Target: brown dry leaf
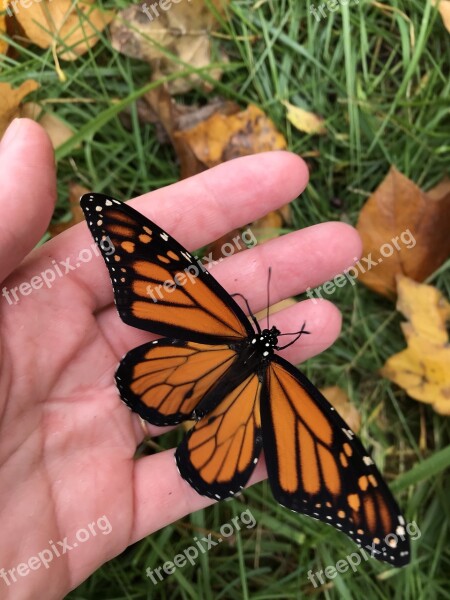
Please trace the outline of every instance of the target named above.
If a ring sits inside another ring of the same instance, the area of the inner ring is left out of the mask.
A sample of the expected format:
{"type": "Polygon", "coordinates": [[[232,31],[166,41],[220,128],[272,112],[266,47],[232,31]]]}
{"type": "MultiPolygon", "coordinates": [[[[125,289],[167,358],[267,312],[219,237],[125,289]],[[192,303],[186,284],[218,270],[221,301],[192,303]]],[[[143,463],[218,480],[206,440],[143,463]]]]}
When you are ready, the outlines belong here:
{"type": "Polygon", "coordinates": [[[63,44],[56,44],[56,52],[59,58],[70,61],[75,60],[96,44],[99,38],[99,34],[114,17],[114,11],[104,11],[99,8],[94,0],[79,0],[75,3],[71,0],[42,0],[38,2],[32,1],[29,8],[19,10],[15,12],[16,17],[29,39],[34,43],[42,48],[48,48],[62,39],[63,44]]]}
{"type": "Polygon", "coordinates": [[[448,32],[450,32],[450,0],[440,0],[438,3],[438,0],[432,0],[432,5],[437,6],[438,4],[438,9],[440,13],[443,23],[448,32]]]}
{"type": "Polygon", "coordinates": [[[79,202],[81,196],[91,190],[77,183],[70,183],[69,188],[69,196],[70,218],[68,221],[60,223],[54,225],[50,225],[49,230],[50,235],[54,237],[76,224],[84,221],[84,215],[79,202]]]}
{"type": "MultiPolygon", "coordinates": [[[[114,48],[125,55],[147,61],[153,66],[152,80],[156,81],[162,77],[182,71],[187,68],[170,59],[160,47],[173,54],[187,65],[198,68],[207,67],[211,62],[211,47],[210,34],[217,25],[215,18],[204,2],[185,0],[172,1],[168,0],[164,2],[133,5],[118,13],[111,27],[112,44],[114,48]],[[169,7],[165,10],[161,9],[163,5],[169,7]]],[[[198,75],[193,74],[188,77],[173,80],[168,84],[171,94],[185,93],[203,81],[198,75]]],[[[218,12],[222,13],[227,0],[212,0],[212,3],[218,12]]],[[[208,70],[209,75],[218,80],[221,76],[221,69],[208,70]]],[[[223,55],[222,62],[227,58],[223,55]]]]}
{"type": "Polygon", "coordinates": [[[327,131],[324,125],[324,119],[314,113],[293,105],[286,101],[282,103],[287,109],[287,119],[291,122],[294,127],[300,131],[310,134],[323,135],[327,133],[327,131]]]}
{"type": "Polygon", "coordinates": [[[319,390],[336,410],[343,419],[356,434],[360,430],[361,418],[359,413],[355,406],[351,403],[347,394],[343,389],[337,386],[330,386],[319,390]]]}
{"type": "MultiPolygon", "coordinates": [[[[1,15],[0,13],[0,32],[1,34],[5,34],[7,30],[6,23],[6,15],[1,15]]],[[[8,44],[5,40],[1,39],[0,40],[0,54],[4,54],[6,53],[9,46],[8,44]]]]}
{"type": "Polygon", "coordinates": [[[235,114],[225,115],[217,112],[190,129],[174,132],[174,138],[185,141],[199,161],[209,168],[215,166],[233,158],[271,150],[286,149],[286,141],[269,118],[257,107],[252,104],[246,109],[235,114]]]}
{"type": "Polygon", "coordinates": [[[360,213],[357,228],[363,240],[363,256],[372,258],[371,268],[360,274],[359,278],[366,285],[375,291],[390,298],[396,297],[396,275],[401,274],[408,276],[417,281],[423,281],[441,265],[450,255],[450,236],[448,230],[450,219],[450,180],[446,180],[428,192],[424,192],[393,166],[384,180],[367,201],[360,213]]]}
{"type": "Polygon", "coordinates": [[[29,118],[37,121],[45,129],[51,140],[54,150],[71,138],[74,132],[65,122],[55,115],[49,112],[44,111],[41,106],[32,102],[30,102],[23,105],[20,109],[20,116],[29,118]]]}
{"type": "Polygon", "coordinates": [[[186,178],[206,170],[210,166],[201,162],[196,156],[188,141],[180,133],[185,130],[189,131],[207,120],[214,114],[221,114],[225,116],[239,112],[239,107],[236,103],[222,100],[214,100],[209,104],[201,108],[184,106],[175,102],[169,92],[167,86],[160,86],[145,95],[145,99],[159,119],[174,147],[180,162],[180,175],[182,179],[186,178]]]}
{"type": "Polygon", "coordinates": [[[441,414],[450,415],[450,347],[446,324],[450,317],[450,304],[437,289],[432,286],[417,283],[410,278],[398,276],[398,298],[397,307],[407,318],[409,322],[401,324],[407,343],[407,348],[389,358],[381,370],[381,374],[403,388],[412,398],[432,405],[435,411],[441,414]]]}
{"type": "Polygon", "coordinates": [[[8,83],[0,83],[0,96],[1,100],[0,109],[0,137],[1,137],[11,121],[16,117],[20,116],[20,104],[23,98],[40,86],[35,80],[27,80],[21,84],[18,88],[13,89],[8,83]]]}

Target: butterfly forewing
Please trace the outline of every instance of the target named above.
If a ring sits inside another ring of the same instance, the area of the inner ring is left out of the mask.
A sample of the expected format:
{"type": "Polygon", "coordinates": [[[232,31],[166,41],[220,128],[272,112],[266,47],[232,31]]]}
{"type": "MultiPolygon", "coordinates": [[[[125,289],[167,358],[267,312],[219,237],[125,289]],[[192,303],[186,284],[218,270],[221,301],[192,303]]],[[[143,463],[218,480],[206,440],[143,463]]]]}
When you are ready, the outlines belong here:
{"type": "Polygon", "coordinates": [[[98,194],[86,194],[81,199],[81,205],[90,228],[107,264],[113,285],[116,305],[122,320],[127,324],[164,336],[200,342],[217,342],[242,339],[253,333],[253,329],[239,306],[198,261],[175,240],[155,224],[129,206],[109,197],[98,194]]]}
{"type": "Polygon", "coordinates": [[[282,358],[275,356],[266,372],[266,379],[262,394],[261,411],[264,446],[269,479],[273,494],[279,503],[293,510],[323,521],[343,531],[377,558],[399,565],[409,563],[409,543],[405,528],[405,522],[394,499],[373,462],[355,435],[319,391],[296,369],[282,358]]]}

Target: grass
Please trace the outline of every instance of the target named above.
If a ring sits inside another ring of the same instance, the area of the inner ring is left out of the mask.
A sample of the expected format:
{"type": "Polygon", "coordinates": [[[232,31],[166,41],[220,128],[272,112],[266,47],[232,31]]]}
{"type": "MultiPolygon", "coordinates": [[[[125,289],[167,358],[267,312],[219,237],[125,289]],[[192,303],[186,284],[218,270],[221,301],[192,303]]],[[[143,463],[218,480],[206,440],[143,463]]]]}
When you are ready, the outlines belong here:
{"type": "MultiPolygon", "coordinates": [[[[413,599],[450,597],[446,585],[450,564],[448,549],[448,493],[443,474],[449,463],[447,421],[428,408],[415,402],[377,374],[385,359],[405,346],[395,306],[361,286],[345,286],[331,297],[344,314],[343,334],[332,348],[304,365],[302,370],[318,385],[341,385],[363,415],[361,436],[393,487],[408,522],[417,521],[422,535],[413,543],[413,564],[399,571],[372,560],[315,588],[307,578],[308,571],[316,572],[355,551],[355,546],[338,532],[279,507],[273,500],[266,483],[245,491],[240,498],[202,510],[142,540],[100,569],[67,597],[71,600],[156,598],[217,600],[231,598],[257,599],[319,597],[328,598],[413,599]],[[194,565],[188,565],[154,586],[144,574],[147,567],[155,568],[193,544],[193,537],[217,533],[222,525],[249,508],[257,521],[254,528],[244,528],[207,553],[194,565]]],[[[424,0],[351,3],[317,22],[309,10],[310,4],[292,0],[232,1],[221,25],[221,35],[213,41],[230,57],[221,82],[210,95],[198,89],[181,98],[186,103],[205,102],[216,93],[245,105],[254,102],[268,114],[286,136],[290,150],[307,157],[312,181],[301,198],[294,202],[294,229],[332,219],[355,224],[361,207],[392,164],[426,190],[440,181],[448,167],[448,36],[435,10],[424,0]],[[299,134],[286,120],[283,99],[324,115],[329,133],[323,139],[299,134]]],[[[59,81],[50,51],[16,45],[15,59],[6,59],[0,78],[18,86],[26,78],[36,79],[42,85],[35,95],[75,129],[75,136],[57,151],[59,204],[54,218],[60,219],[66,210],[68,182],[75,181],[125,199],[178,180],[178,163],[171,147],[159,144],[153,126],[139,124],[133,102],[149,88],[149,67],[114,52],[106,33],[88,54],[74,63],[63,63],[66,82],[59,81]],[[119,114],[126,107],[131,108],[131,130],[125,129],[119,114]]],[[[449,263],[430,279],[449,298],[450,294],[449,263]]],[[[176,431],[160,439],[165,448],[176,443],[181,434],[176,431]]],[[[207,68],[200,75],[210,81],[207,68]]]]}

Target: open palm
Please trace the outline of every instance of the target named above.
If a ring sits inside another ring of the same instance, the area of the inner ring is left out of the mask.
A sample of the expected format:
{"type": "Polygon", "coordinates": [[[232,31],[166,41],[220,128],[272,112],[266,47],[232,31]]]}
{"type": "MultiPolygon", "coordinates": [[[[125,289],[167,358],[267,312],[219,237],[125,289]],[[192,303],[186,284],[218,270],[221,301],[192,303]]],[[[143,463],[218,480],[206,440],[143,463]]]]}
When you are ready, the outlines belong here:
{"type": "MultiPolygon", "coordinates": [[[[113,306],[110,279],[85,224],[79,224],[37,249],[32,249],[48,226],[54,204],[56,186],[51,145],[40,126],[23,118],[5,136],[0,147],[1,214],[0,267],[2,294],[0,305],[0,519],[2,530],[0,554],[1,596],[5,598],[60,598],[102,564],[122,551],[130,544],[190,512],[212,503],[196,493],[178,474],[171,450],[133,462],[134,450],[144,436],[137,417],[119,400],[112,375],[122,354],[152,337],[123,324],[113,306]]],[[[190,249],[195,249],[295,198],[307,184],[307,170],[301,159],[289,153],[279,152],[237,159],[195,177],[136,199],[132,204],[190,249]]],[[[338,223],[324,223],[283,237],[231,257],[214,268],[214,274],[229,292],[242,292],[248,299],[253,313],[265,307],[268,266],[272,266],[271,300],[275,302],[328,280],[353,262],[360,250],[359,238],[351,227],[338,223]]],[[[281,331],[295,331],[305,320],[311,333],[286,351],[286,357],[297,363],[322,351],[334,341],[340,330],[340,314],[330,303],[307,300],[279,313],[272,319],[281,331]]],[[[265,477],[265,467],[259,463],[251,482],[265,477]]]]}

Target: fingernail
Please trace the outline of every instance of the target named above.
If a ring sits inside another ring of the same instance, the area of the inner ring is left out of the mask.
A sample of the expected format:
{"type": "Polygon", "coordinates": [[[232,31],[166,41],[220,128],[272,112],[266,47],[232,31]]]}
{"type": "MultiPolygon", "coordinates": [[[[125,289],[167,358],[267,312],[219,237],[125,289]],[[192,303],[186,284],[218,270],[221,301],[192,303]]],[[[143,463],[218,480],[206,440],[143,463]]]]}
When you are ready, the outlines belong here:
{"type": "Polygon", "coordinates": [[[14,141],[17,136],[22,125],[22,119],[16,117],[10,124],[6,130],[1,140],[1,146],[3,147],[10,143],[14,141]]]}

